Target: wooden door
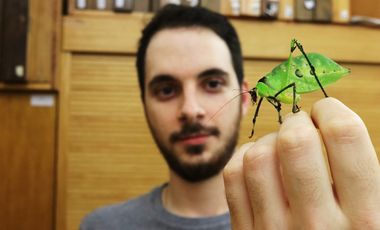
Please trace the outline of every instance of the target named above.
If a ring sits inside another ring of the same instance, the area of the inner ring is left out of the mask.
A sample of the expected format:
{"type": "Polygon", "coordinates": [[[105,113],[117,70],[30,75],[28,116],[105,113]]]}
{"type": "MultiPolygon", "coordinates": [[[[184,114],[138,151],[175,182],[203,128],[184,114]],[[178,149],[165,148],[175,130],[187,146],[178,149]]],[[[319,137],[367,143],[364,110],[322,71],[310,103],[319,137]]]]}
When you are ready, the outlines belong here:
{"type": "Polygon", "coordinates": [[[56,113],[55,98],[54,94],[7,93],[5,92],[0,92],[0,229],[5,230],[28,230],[33,229],[44,230],[53,229],[54,215],[54,187],[55,169],[54,165],[55,155],[55,143],[56,113]]]}

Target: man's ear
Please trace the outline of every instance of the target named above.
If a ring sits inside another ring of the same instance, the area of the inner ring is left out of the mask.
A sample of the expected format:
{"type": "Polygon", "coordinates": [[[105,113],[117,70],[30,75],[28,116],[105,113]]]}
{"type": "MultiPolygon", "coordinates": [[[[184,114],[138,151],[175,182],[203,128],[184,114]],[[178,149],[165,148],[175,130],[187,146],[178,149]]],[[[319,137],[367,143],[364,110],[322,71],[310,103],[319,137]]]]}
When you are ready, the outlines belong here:
{"type": "Polygon", "coordinates": [[[248,82],[244,80],[241,86],[241,92],[245,92],[247,93],[242,93],[241,97],[242,107],[242,117],[244,117],[247,112],[250,105],[251,97],[250,99],[250,94],[248,93],[249,89],[248,82]]]}

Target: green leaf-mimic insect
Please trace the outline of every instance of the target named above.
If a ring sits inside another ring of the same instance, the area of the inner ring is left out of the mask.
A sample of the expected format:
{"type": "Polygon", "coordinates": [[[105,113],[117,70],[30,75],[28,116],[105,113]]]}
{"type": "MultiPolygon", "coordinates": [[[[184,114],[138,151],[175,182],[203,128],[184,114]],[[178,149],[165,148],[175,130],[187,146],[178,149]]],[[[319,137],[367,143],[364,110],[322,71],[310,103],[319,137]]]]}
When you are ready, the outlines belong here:
{"type": "Polygon", "coordinates": [[[292,112],[295,113],[299,111],[297,104],[300,100],[300,94],[307,93],[321,89],[325,97],[329,97],[328,96],[323,87],[333,83],[350,73],[350,70],[341,66],[329,58],[317,53],[310,53],[306,54],[301,44],[293,38],[291,42],[290,53],[288,59],[284,62],[275,67],[272,71],[260,79],[254,88],[248,91],[250,93],[253,103],[258,102],[256,110],[252,121],[253,123],[252,131],[250,137],[251,138],[254,133],[254,128],[261,104],[264,98],[274,106],[278,113],[279,122],[282,123],[281,113],[281,103],[292,104],[292,112]],[[302,55],[296,57],[292,57],[292,54],[297,47],[301,51],[302,55]]]}

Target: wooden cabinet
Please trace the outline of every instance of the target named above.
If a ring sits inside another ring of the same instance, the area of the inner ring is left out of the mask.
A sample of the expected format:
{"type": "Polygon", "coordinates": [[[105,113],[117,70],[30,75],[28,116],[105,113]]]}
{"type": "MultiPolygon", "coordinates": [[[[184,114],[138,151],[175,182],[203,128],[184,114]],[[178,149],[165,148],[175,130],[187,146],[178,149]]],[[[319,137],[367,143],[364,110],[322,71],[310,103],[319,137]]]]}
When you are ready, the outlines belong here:
{"type": "Polygon", "coordinates": [[[0,73],[0,133],[0,229],[9,230],[39,229],[44,230],[51,230],[55,228],[56,168],[56,142],[58,93],[54,91],[57,69],[58,54],[60,39],[61,0],[2,0],[0,4],[0,37],[1,46],[0,63],[5,71],[0,73]],[[26,77],[21,82],[11,83],[3,81],[16,72],[21,73],[26,77]],[[12,11],[19,7],[25,12],[21,13],[12,11]],[[23,35],[22,40],[12,38],[23,35]]]}
{"type": "Polygon", "coordinates": [[[0,80],[7,82],[25,82],[26,78],[25,72],[26,66],[27,35],[29,19],[28,10],[28,0],[20,0],[14,1],[4,0],[0,5],[0,34],[1,38],[0,43],[0,80]]]}
{"type": "Polygon", "coordinates": [[[54,229],[55,182],[55,157],[56,105],[56,97],[55,93],[46,93],[42,94],[28,93],[0,92],[0,208],[0,228],[6,230],[25,230],[29,229],[50,230],[54,229]]]}
{"type": "Polygon", "coordinates": [[[48,1],[40,0],[5,0],[0,4],[4,7],[2,16],[0,29],[2,32],[2,37],[0,40],[2,49],[0,49],[4,55],[1,55],[3,67],[5,71],[1,72],[0,89],[51,89],[55,88],[55,76],[57,72],[57,62],[60,38],[61,8],[61,0],[52,0],[48,1]],[[21,84],[7,84],[3,82],[9,79],[16,72],[23,74],[21,84]],[[12,9],[25,11],[22,15],[21,12],[12,12],[12,9]],[[24,37],[21,37],[22,33],[26,33],[24,37]]]}
{"type": "MultiPolygon", "coordinates": [[[[135,67],[135,55],[140,31],[152,15],[135,13],[126,15],[95,15],[88,14],[68,16],[63,18],[62,50],[61,54],[60,109],[57,230],[76,230],[80,221],[86,213],[99,206],[128,199],[144,192],[167,179],[166,166],[154,144],[146,124],[140,99],[135,67]]],[[[257,80],[288,56],[290,40],[294,37],[302,42],[307,52],[320,52],[338,61],[345,66],[351,68],[352,74],[326,89],[330,96],[339,98],[358,113],[366,122],[378,152],[380,152],[380,125],[377,121],[380,111],[377,107],[377,100],[380,96],[380,46],[378,42],[380,38],[380,30],[371,28],[337,25],[305,24],[233,19],[232,23],[236,26],[241,39],[245,61],[245,77],[253,88],[257,80]]],[[[257,136],[274,131],[278,128],[276,111],[268,104],[264,104],[256,127],[257,136]]],[[[248,142],[254,105],[242,123],[240,134],[240,143],[248,142]]],[[[303,96],[300,106],[308,112],[312,103],[324,96],[320,91],[303,96]]],[[[284,113],[291,109],[284,106],[284,113]]]]}

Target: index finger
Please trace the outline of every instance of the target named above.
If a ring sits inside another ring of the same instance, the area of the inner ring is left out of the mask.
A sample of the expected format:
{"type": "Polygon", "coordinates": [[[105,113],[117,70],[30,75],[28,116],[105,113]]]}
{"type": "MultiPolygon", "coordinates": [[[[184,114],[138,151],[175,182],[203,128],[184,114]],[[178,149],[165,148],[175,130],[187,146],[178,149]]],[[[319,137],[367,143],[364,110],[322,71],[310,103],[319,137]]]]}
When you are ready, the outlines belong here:
{"type": "Polygon", "coordinates": [[[376,153],[365,125],[359,116],[342,103],[334,98],[327,98],[319,101],[313,106],[311,114],[315,123],[319,128],[326,147],[332,175],[336,188],[338,197],[343,209],[359,211],[371,207],[375,204],[380,207],[380,169],[376,153]]]}

